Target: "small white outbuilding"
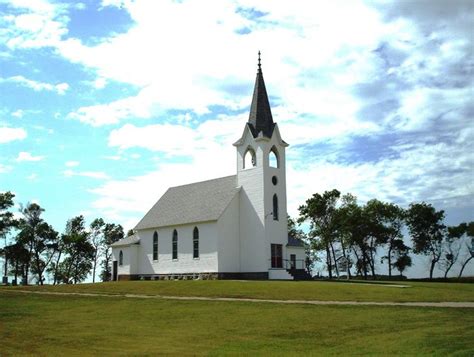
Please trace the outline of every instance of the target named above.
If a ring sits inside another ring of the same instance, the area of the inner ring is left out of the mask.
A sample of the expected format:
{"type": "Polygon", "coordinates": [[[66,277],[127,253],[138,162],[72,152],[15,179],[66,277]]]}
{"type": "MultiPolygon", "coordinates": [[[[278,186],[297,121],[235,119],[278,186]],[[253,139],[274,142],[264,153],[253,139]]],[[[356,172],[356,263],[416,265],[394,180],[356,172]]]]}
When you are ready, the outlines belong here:
{"type": "Polygon", "coordinates": [[[251,279],[290,279],[307,277],[304,248],[301,242],[288,237],[286,183],[285,150],[288,145],[282,138],[278,126],[273,120],[259,59],[258,69],[249,118],[239,139],[234,143],[237,153],[237,171],[236,175],[170,188],[164,194],[140,221],[135,228],[135,234],[112,244],[112,280],[188,278],[251,279]]]}

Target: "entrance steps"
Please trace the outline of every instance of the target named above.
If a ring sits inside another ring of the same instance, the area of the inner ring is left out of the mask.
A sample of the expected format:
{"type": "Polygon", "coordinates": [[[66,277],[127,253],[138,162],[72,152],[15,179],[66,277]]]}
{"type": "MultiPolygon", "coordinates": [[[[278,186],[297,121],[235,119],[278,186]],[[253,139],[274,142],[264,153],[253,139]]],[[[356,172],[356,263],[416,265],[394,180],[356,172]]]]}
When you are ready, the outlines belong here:
{"type": "Polygon", "coordinates": [[[312,276],[304,269],[288,269],[287,272],[292,276],[293,280],[313,280],[312,276]]]}
{"type": "Polygon", "coordinates": [[[268,278],[270,280],[293,280],[293,276],[289,274],[289,273],[287,270],[283,269],[269,269],[269,273],[268,278]]]}

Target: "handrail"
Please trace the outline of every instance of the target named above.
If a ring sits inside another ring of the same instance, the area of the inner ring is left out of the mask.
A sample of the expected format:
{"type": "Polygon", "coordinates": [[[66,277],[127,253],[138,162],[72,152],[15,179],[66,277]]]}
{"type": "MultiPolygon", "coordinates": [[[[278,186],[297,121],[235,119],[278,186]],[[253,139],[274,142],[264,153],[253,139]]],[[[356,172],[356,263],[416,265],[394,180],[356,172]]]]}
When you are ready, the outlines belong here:
{"type": "MultiPolygon", "coordinates": [[[[272,266],[272,259],[276,259],[275,257],[269,259],[270,268],[283,268],[287,270],[296,269],[301,270],[299,269],[307,270],[308,266],[307,268],[306,260],[304,259],[290,260],[292,259],[281,259],[281,263],[281,267],[278,267],[272,266]]],[[[280,263],[278,260],[277,263],[280,263]]],[[[276,264],[279,265],[280,265],[280,264],[276,264]]]]}

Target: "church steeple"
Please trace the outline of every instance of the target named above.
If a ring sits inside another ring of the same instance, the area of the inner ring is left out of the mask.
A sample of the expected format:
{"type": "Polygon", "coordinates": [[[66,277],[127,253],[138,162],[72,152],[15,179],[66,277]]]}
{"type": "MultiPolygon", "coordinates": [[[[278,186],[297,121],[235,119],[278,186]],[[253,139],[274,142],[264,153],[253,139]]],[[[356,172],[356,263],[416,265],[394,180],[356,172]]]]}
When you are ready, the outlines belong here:
{"type": "Polygon", "coordinates": [[[268,138],[271,138],[275,124],[274,125],[270,106],[266,90],[261,67],[260,50],[258,53],[258,69],[249,116],[248,125],[254,137],[261,135],[268,138]]]}

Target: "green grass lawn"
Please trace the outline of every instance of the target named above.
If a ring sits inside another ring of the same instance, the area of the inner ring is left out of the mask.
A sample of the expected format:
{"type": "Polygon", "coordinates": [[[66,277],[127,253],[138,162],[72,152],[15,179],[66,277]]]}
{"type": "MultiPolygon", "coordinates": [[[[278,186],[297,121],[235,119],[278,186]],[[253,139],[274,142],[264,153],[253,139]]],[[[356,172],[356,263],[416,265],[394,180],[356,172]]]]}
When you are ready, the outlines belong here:
{"type": "MultiPolygon", "coordinates": [[[[45,356],[58,355],[227,355],[304,355],[423,356],[474,356],[474,318],[473,309],[360,306],[320,306],[208,301],[178,301],[155,299],[30,295],[0,290],[0,355],[41,355],[45,356]]],[[[281,295],[288,294],[289,289],[287,283],[270,282],[250,283],[228,282],[223,285],[212,282],[161,282],[106,284],[98,286],[64,287],[64,290],[92,289],[113,292],[135,289],[135,293],[143,292],[176,294],[195,288],[189,295],[203,294],[207,287],[211,295],[218,294],[218,286],[247,289],[244,294],[266,295],[257,286],[268,287],[273,298],[281,285],[281,295]]],[[[353,289],[355,296],[360,296],[365,288],[369,296],[380,297],[369,286],[326,284],[313,284],[335,299],[353,298],[346,289],[353,289]]],[[[305,294],[302,289],[311,285],[297,283],[292,285],[299,291],[290,297],[325,298],[317,287],[305,294]]],[[[456,296],[442,291],[449,289],[441,284],[439,296],[456,296]]]]}
{"type": "Polygon", "coordinates": [[[74,292],[92,292],[114,294],[122,294],[126,293],[137,294],[179,296],[230,297],[239,297],[263,299],[306,300],[368,301],[416,302],[421,301],[433,302],[446,301],[474,301],[474,284],[450,283],[407,282],[393,283],[409,286],[405,288],[393,287],[389,284],[353,284],[334,282],[313,281],[309,282],[261,281],[146,281],[112,282],[106,283],[50,286],[10,287],[6,289],[31,289],[45,291],[74,292]]]}

